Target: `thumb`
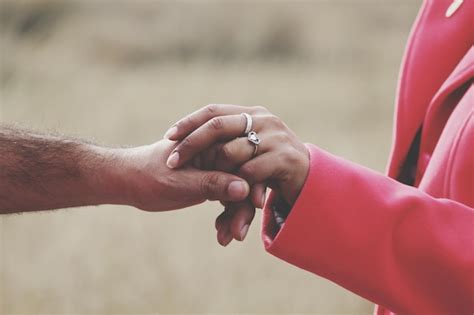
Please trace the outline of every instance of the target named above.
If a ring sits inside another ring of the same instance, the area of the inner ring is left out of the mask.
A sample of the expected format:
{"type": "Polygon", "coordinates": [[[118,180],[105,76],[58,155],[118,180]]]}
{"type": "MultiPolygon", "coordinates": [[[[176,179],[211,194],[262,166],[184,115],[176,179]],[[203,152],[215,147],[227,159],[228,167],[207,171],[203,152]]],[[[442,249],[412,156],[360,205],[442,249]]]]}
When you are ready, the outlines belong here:
{"type": "Polygon", "coordinates": [[[200,198],[210,200],[233,201],[241,201],[247,198],[250,191],[249,184],[243,179],[237,176],[223,172],[215,171],[208,171],[196,170],[194,176],[193,176],[196,181],[192,187],[193,193],[199,195],[200,198]]]}

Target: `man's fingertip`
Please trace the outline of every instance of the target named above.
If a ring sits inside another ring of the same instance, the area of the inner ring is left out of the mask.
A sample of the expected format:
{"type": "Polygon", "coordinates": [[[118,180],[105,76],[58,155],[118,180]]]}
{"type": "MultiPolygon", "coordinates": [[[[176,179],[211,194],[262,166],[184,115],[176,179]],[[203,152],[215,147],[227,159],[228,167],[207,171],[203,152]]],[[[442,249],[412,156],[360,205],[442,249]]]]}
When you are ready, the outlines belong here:
{"type": "Polygon", "coordinates": [[[179,153],[177,152],[173,152],[169,157],[166,163],[169,168],[173,168],[172,169],[177,167],[179,162],[179,153]]]}
{"type": "Polygon", "coordinates": [[[249,188],[248,184],[244,181],[234,181],[229,184],[228,189],[228,194],[230,199],[237,201],[243,200],[244,199],[248,196],[249,192],[249,188]]]}

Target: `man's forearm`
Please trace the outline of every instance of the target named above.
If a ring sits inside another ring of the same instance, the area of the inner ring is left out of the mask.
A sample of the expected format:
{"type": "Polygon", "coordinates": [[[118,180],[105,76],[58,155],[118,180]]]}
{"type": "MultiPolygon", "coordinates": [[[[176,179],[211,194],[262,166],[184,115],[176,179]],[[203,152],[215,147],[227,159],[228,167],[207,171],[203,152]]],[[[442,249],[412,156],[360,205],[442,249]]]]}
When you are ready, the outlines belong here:
{"type": "Polygon", "coordinates": [[[0,213],[8,213],[102,204],[107,203],[112,204],[127,203],[126,190],[123,186],[123,168],[121,164],[123,160],[119,158],[119,150],[103,148],[92,144],[77,140],[64,138],[59,136],[39,134],[19,129],[14,127],[0,126],[0,213]]]}

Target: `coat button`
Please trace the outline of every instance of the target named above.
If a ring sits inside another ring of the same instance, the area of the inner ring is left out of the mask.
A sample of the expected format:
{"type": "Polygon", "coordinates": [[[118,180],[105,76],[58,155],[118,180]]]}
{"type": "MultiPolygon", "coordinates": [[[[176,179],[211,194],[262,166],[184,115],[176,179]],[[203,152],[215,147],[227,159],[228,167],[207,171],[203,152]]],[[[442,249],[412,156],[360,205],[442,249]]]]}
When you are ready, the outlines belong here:
{"type": "Polygon", "coordinates": [[[454,0],[448,8],[445,14],[446,17],[448,18],[452,16],[460,7],[463,3],[463,0],[454,0]]]}

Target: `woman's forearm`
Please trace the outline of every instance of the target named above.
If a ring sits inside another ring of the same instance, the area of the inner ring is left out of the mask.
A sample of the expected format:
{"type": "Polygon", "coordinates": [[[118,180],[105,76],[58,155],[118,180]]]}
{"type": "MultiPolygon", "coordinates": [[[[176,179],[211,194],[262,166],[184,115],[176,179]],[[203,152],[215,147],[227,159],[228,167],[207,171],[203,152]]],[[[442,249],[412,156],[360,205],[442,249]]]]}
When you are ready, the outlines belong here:
{"type": "Polygon", "coordinates": [[[310,146],[311,158],[310,171],[307,180],[284,225],[280,228],[274,218],[274,211],[281,196],[275,192],[271,194],[264,211],[263,238],[267,250],[274,255],[290,263],[328,279],[374,302],[400,314],[472,314],[472,294],[474,287],[471,280],[474,257],[472,250],[474,211],[473,207],[448,199],[436,198],[416,188],[405,185],[374,171],[330,154],[315,146],[310,146]]]}

